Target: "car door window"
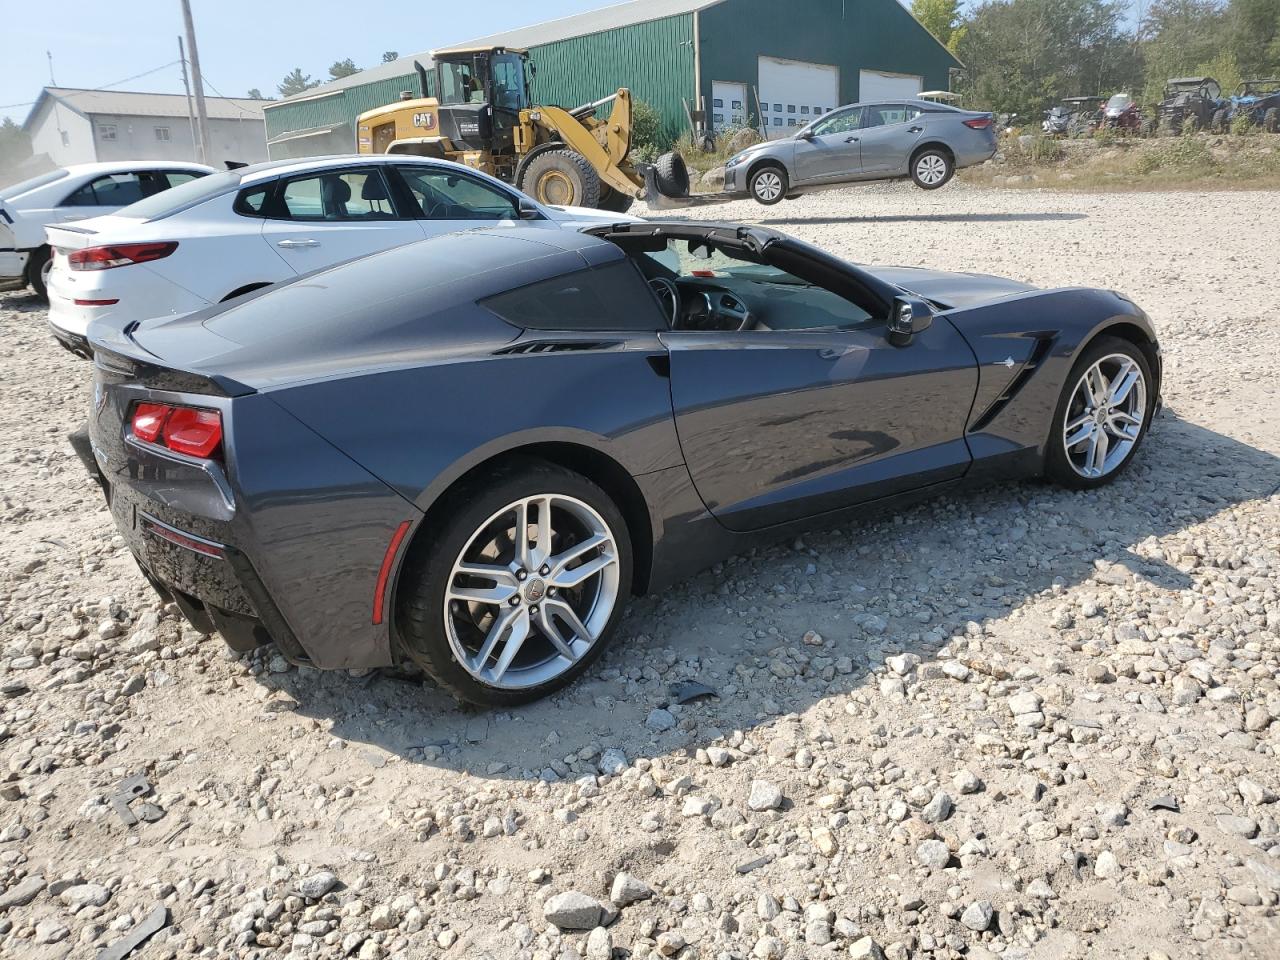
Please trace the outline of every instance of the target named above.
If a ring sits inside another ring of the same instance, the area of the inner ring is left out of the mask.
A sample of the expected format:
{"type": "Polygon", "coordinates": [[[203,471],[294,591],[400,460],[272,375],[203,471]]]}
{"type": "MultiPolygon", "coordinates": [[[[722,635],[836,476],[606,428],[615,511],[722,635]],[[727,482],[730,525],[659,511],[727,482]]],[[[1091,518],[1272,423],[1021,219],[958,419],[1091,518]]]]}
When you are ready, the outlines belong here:
{"type": "Polygon", "coordinates": [[[848,110],[828,115],[815,123],[811,128],[814,136],[823,136],[848,132],[855,130],[860,126],[862,115],[862,108],[856,107],[848,110]]]}
{"type": "Polygon", "coordinates": [[[866,108],[865,113],[865,127],[867,128],[905,123],[918,117],[922,111],[918,108],[904,104],[883,104],[866,108]]]}
{"type": "MultiPolygon", "coordinates": [[[[154,189],[144,192],[144,185],[138,173],[115,173],[97,177],[77,189],[62,201],[61,206],[126,206],[158,191],[154,189]]],[[[148,174],[148,187],[154,183],[155,174],[148,174]]]]}
{"type": "Polygon", "coordinates": [[[491,221],[518,217],[516,201],[511,194],[500,188],[471,177],[448,170],[408,166],[397,168],[414,198],[421,208],[423,217],[433,220],[482,220],[491,221]]]}
{"type": "Polygon", "coordinates": [[[333,171],[314,176],[294,178],[283,183],[279,192],[278,211],[283,218],[305,221],[334,221],[338,222],[392,220],[400,218],[382,172],[376,169],[353,171],[333,171]]]}

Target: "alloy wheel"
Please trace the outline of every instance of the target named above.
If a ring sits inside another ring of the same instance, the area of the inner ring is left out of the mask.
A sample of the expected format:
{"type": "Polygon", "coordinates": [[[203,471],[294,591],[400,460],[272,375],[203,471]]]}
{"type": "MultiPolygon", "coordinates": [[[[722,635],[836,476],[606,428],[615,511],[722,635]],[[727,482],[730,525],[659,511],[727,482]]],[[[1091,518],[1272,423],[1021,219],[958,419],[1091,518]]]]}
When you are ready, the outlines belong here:
{"type": "Polygon", "coordinates": [[[933,185],[941,182],[946,177],[947,167],[945,160],[936,154],[926,154],[917,161],[916,168],[916,173],[919,180],[926,185],[933,185]]]}
{"type": "Polygon", "coordinates": [[[757,199],[767,203],[778,199],[783,189],[782,179],[778,173],[770,169],[762,172],[755,178],[754,189],[757,199]]]}
{"type": "Polygon", "coordinates": [[[1142,368],[1134,359],[1124,354],[1110,354],[1099,359],[1086,370],[1074,389],[1063,423],[1063,441],[1068,463],[1080,477],[1096,479],[1106,476],[1123,464],[1141,437],[1147,410],[1147,390],[1142,368]]]}
{"type": "Polygon", "coordinates": [[[453,564],[445,594],[444,625],[454,659],[477,681],[493,688],[517,690],[548,683],[571,669],[593,648],[607,625],[619,598],[620,570],[615,536],[602,516],[587,503],[571,497],[548,493],[521,498],[493,514],[471,537],[453,564]]]}

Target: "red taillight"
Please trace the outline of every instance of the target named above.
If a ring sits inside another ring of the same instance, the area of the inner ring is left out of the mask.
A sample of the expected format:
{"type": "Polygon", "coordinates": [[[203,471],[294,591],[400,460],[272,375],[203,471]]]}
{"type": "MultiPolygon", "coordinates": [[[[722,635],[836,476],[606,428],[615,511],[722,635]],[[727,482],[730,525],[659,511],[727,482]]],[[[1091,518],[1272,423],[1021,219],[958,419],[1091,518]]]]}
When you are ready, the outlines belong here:
{"type": "Polygon", "coordinates": [[[105,306],[117,304],[120,301],[117,299],[81,299],[78,298],[73,301],[76,306],[105,306]]]}
{"type": "Polygon", "coordinates": [[[178,242],[154,242],[92,247],[71,251],[67,257],[70,269],[74,271],[103,270],[139,263],[151,262],[170,256],[178,247],[178,242]]]}
{"type": "Polygon", "coordinates": [[[985,116],[962,121],[964,125],[973,129],[985,129],[991,126],[993,121],[990,116],[985,116]]]}
{"type": "Polygon", "coordinates": [[[133,435],[144,442],[155,443],[179,453],[202,459],[213,458],[219,449],[222,439],[221,417],[219,411],[157,403],[143,402],[135,406],[131,422],[133,435]]]}

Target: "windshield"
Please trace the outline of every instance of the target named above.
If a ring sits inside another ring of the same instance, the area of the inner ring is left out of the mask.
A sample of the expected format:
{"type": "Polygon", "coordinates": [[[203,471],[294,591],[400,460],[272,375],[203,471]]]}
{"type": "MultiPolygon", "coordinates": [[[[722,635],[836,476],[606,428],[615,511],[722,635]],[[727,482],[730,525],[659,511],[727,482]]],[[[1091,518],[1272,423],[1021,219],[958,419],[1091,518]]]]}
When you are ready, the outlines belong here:
{"type": "Polygon", "coordinates": [[[158,220],[221,194],[239,188],[242,176],[237,172],[229,171],[222,173],[206,175],[194,171],[196,179],[153,195],[119,210],[115,215],[140,220],[158,220]]]}
{"type": "Polygon", "coordinates": [[[1127,94],[1115,94],[1107,101],[1107,110],[1122,110],[1128,107],[1132,102],[1132,97],[1127,94]]]}
{"type": "Polygon", "coordinates": [[[25,193],[67,177],[69,173],[66,169],[58,169],[17,183],[7,187],[0,188],[0,199],[14,199],[25,193]]]}

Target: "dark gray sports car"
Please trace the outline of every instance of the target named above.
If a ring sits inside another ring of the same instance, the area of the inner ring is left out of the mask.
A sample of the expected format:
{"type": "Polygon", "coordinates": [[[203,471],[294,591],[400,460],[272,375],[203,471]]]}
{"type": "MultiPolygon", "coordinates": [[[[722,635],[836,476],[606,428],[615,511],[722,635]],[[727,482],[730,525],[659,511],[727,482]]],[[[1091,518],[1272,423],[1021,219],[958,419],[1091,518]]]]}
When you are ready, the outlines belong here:
{"type": "Polygon", "coordinates": [[[334,267],[185,318],[90,328],[96,363],[92,422],[77,448],[105,488],[113,515],[150,581],[204,632],[218,631],[238,650],[272,639],[288,659],[325,668],[379,666],[409,657],[460,698],[488,705],[526,702],[571,682],[601,653],[629,594],[656,590],[757,539],[992,478],[1045,475],[1075,489],[1107,484],[1129,465],[1158,407],[1162,358],[1145,313],[1119,293],[1089,289],[1041,290],[988,276],[855,266],[780,233],[744,226],[649,222],[598,227],[588,232],[487,230],[436,238],[334,267]]]}

